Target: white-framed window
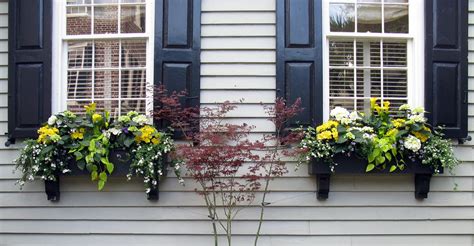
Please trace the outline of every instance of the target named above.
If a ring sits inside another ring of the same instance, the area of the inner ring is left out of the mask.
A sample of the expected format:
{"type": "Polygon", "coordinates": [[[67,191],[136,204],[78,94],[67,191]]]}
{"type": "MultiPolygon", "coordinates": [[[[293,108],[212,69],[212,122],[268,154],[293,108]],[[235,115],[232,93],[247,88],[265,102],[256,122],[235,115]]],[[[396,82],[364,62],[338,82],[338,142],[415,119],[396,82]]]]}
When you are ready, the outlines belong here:
{"type": "Polygon", "coordinates": [[[422,106],[424,102],[424,51],[424,22],[423,1],[415,0],[324,0],[323,4],[324,84],[324,115],[327,119],[330,109],[339,106],[352,110],[367,111],[370,107],[370,98],[375,97],[379,98],[383,101],[388,100],[394,108],[406,103],[422,106]]]}
{"type": "Polygon", "coordinates": [[[98,110],[109,110],[113,118],[132,110],[142,113],[150,113],[152,108],[154,14],[154,0],[54,0],[53,49],[53,111],[70,110],[79,114],[84,112],[83,106],[92,102],[96,103],[98,110]]]}

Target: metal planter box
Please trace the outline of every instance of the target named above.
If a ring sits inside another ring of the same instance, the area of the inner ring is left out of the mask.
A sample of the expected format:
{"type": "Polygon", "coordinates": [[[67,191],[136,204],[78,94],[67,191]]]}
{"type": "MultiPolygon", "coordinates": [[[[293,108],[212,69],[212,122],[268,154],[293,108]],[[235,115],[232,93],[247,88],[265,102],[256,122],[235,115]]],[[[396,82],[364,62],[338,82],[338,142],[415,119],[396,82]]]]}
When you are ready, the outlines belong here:
{"type": "MultiPolygon", "coordinates": [[[[45,192],[47,195],[47,199],[51,201],[60,201],[60,176],[87,176],[91,174],[86,170],[80,170],[77,166],[75,161],[71,161],[69,164],[69,168],[71,172],[67,174],[58,174],[55,181],[51,181],[49,180],[45,181],[45,192]]],[[[125,180],[125,177],[129,172],[131,156],[127,151],[121,150],[112,150],[109,155],[109,159],[114,165],[114,172],[108,176],[115,177],[123,177],[125,180]]],[[[159,199],[159,192],[158,188],[151,190],[147,195],[147,199],[155,201],[159,199]]],[[[167,162],[165,161],[160,165],[164,165],[163,174],[165,177],[167,174],[167,162]]],[[[162,159],[166,160],[166,157],[162,159]]]]}
{"type": "MultiPolygon", "coordinates": [[[[397,170],[391,173],[390,173],[388,168],[383,170],[375,169],[370,172],[366,173],[367,160],[354,157],[350,157],[342,155],[333,156],[334,162],[338,164],[334,168],[334,172],[331,172],[329,164],[315,159],[312,159],[309,164],[309,174],[316,175],[317,189],[317,198],[320,200],[327,200],[330,188],[330,177],[334,174],[365,174],[369,175],[386,174],[414,174],[415,194],[414,193],[416,199],[427,199],[430,188],[430,181],[432,176],[435,172],[434,167],[423,165],[418,161],[405,160],[405,164],[406,166],[404,170],[397,170]]],[[[442,173],[443,169],[439,171],[442,173]]],[[[390,164],[387,165],[389,168],[390,164]]]]}

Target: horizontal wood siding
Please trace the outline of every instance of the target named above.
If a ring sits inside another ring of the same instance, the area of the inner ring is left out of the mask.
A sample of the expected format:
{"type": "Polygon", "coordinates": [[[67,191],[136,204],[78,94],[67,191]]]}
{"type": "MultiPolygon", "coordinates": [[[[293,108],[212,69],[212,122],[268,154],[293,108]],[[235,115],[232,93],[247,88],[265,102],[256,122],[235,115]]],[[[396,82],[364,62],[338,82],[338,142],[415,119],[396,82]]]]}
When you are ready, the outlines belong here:
{"type": "MultiPolygon", "coordinates": [[[[454,175],[446,174],[433,178],[429,199],[422,201],[414,200],[413,176],[355,176],[343,175],[334,177],[329,200],[322,202],[316,201],[315,188],[315,178],[308,175],[305,166],[273,182],[268,200],[272,203],[266,212],[261,245],[283,246],[290,245],[447,245],[472,246],[474,242],[474,141],[456,147],[456,154],[463,162],[454,175]],[[457,183],[457,191],[452,189],[457,183]]],[[[140,180],[133,180],[127,183],[117,178],[111,178],[103,192],[97,192],[95,185],[89,182],[87,178],[69,177],[61,180],[62,197],[60,203],[47,202],[42,182],[33,182],[20,191],[13,183],[19,174],[12,174],[12,161],[17,157],[19,145],[8,148],[3,145],[6,138],[0,135],[0,234],[0,244],[62,244],[66,243],[82,245],[107,244],[212,245],[211,229],[203,202],[193,191],[197,186],[187,177],[185,187],[178,185],[173,174],[160,185],[160,202],[148,202],[145,198],[140,180]]],[[[257,127],[253,136],[272,131],[271,124],[267,121],[264,106],[272,103],[275,98],[275,0],[203,0],[202,5],[201,102],[203,106],[214,106],[218,103],[228,100],[236,102],[243,99],[236,110],[228,115],[230,123],[246,122],[257,127]]],[[[0,1],[0,131],[5,133],[7,124],[7,4],[0,1]]],[[[258,215],[258,206],[242,210],[234,226],[235,236],[234,245],[251,245],[258,215]]],[[[474,137],[474,0],[470,0],[469,29],[469,125],[470,135],[474,137]]],[[[289,169],[294,170],[295,162],[288,162],[289,169]]]]}

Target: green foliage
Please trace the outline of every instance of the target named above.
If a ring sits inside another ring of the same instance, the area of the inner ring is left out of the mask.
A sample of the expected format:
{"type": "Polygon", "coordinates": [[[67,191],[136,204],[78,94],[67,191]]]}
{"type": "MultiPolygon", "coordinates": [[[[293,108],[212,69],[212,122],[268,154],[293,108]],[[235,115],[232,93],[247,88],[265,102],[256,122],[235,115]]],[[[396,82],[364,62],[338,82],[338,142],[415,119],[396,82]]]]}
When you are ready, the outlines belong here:
{"type": "Polygon", "coordinates": [[[303,153],[302,157],[306,160],[313,158],[327,162],[333,169],[336,164],[332,159],[334,155],[339,154],[350,156],[354,155],[367,160],[366,172],[370,172],[376,169],[387,169],[391,172],[404,169],[406,164],[405,159],[420,160],[423,164],[432,166],[437,171],[442,167],[452,169],[459,163],[454,156],[451,143],[445,139],[437,132],[433,133],[426,121],[424,108],[412,108],[405,104],[396,109],[390,108],[390,103],[386,101],[379,105],[374,97],[371,101],[371,111],[367,115],[356,111],[350,112],[344,108],[338,107],[331,111],[331,119],[315,128],[309,127],[305,132],[305,136],[300,145],[303,153]]]}
{"type": "MultiPolygon", "coordinates": [[[[114,173],[115,165],[109,160],[110,150],[117,149],[128,151],[132,156],[131,160],[130,173],[126,176],[129,178],[133,175],[140,175],[144,177],[147,192],[152,188],[156,188],[159,179],[163,174],[166,167],[162,164],[166,161],[166,154],[174,150],[174,143],[168,134],[160,132],[154,127],[148,123],[149,119],[145,116],[133,111],[119,118],[117,122],[112,122],[108,111],[97,114],[95,104],[91,104],[86,107],[86,113],[84,117],[79,117],[68,111],[51,116],[47,123],[38,130],[39,136],[36,140],[26,140],[26,145],[22,150],[20,156],[16,161],[17,169],[24,173],[18,182],[21,186],[27,181],[31,181],[39,176],[44,180],[55,180],[59,174],[70,172],[69,167],[70,163],[77,162],[77,167],[82,170],[86,169],[90,174],[91,180],[96,182],[99,190],[103,189],[108,179],[108,175],[114,173]]],[[[180,163],[174,160],[173,165],[175,172],[179,178],[180,163]]]]}

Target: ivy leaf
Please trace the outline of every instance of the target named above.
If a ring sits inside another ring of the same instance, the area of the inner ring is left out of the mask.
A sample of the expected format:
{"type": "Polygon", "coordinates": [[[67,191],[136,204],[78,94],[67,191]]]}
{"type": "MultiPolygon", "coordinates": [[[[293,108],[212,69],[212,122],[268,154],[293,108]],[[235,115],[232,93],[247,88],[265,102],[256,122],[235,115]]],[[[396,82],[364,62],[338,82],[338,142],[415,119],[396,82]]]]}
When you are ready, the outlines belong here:
{"type": "Polygon", "coordinates": [[[83,160],[79,160],[78,162],[77,160],[77,165],[80,170],[84,170],[84,169],[86,165],[85,161],[83,160]]]}
{"type": "Polygon", "coordinates": [[[339,144],[345,143],[347,141],[347,137],[344,135],[342,136],[340,136],[336,142],[339,144]]]}
{"type": "Polygon", "coordinates": [[[384,163],[386,159],[384,158],[386,157],[380,156],[376,158],[376,162],[379,164],[380,164],[384,163]]]}
{"type": "Polygon", "coordinates": [[[393,160],[392,159],[392,158],[391,154],[387,152],[386,154],[385,152],[385,158],[389,161],[393,160]]]}
{"type": "Polygon", "coordinates": [[[80,152],[74,152],[75,157],[76,161],[78,161],[84,158],[83,154],[80,152]]]}
{"type": "Polygon", "coordinates": [[[91,180],[93,181],[97,180],[98,176],[97,170],[96,172],[95,170],[91,172],[91,180]]]}
{"type": "Polygon", "coordinates": [[[390,172],[394,172],[397,168],[396,165],[392,165],[390,169],[390,172]]]}
{"type": "Polygon", "coordinates": [[[103,190],[103,189],[105,185],[105,181],[101,180],[99,180],[98,183],[98,189],[99,191],[103,190]]]}
{"type": "Polygon", "coordinates": [[[368,161],[371,162],[373,162],[375,160],[375,156],[374,152],[371,152],[368,157],[368,161]]]}
{"type": "Polygon", "coordinates": [[[368,172],[372,171],[375,167],[375,165],[373,164],[368,164],[366,168],[366,172],[368,172]]]}
{"type": "Polygon", "coordinates": [[[105,171],[104,171],[100,173],[99,176],[99,180],[106,182],[107,180],[107,175],[105,171]]]}

